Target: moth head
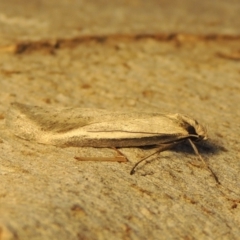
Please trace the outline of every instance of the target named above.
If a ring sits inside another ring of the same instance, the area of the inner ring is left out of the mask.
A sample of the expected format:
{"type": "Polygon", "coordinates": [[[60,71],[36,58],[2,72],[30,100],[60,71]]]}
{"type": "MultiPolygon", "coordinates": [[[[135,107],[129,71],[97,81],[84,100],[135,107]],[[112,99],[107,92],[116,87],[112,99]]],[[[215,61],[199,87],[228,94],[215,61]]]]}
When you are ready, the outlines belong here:
{"type": "Polygon", "coordinates": [[[182,121],[184,126],[187,130],[190,135],[194,135],[197,136],[192,139],[194,141],[208,140],[207,130],[204,126],[198,123],[198,121],[187,116],[181,115],[179,114],[178,116],[180,117],[182,121]]]}
{"type": "Polygon", "coordinates": [[[194,126],[196,133],[199,137],[196,141],[205,140],[207,140],[208,136],[207,135],[207,129],[196,121],[197,120],[193,120],[196,122],[196,125],[194,126]]]}

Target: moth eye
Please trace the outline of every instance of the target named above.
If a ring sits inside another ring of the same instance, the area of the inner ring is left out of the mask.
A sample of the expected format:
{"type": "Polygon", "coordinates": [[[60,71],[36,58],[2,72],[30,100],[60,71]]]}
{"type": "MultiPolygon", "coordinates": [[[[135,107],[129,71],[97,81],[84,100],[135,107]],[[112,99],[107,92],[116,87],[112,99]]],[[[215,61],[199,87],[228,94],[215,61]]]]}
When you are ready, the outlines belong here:
{"type": "Polygon", "coordinates": [[[187,128],[188,133],[194,135],[198,135],[196,132],[196,130],[193,126],[189,125],[187,128]]]}

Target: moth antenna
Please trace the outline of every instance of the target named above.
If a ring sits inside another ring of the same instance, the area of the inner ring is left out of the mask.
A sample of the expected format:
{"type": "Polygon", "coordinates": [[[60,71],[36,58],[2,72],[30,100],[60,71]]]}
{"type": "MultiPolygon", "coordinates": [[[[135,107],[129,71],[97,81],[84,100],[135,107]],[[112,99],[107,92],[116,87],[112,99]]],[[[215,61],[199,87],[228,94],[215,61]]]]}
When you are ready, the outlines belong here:
{"type": "Polygon", "coordinates": [[[193,140],[189,139],[188,140],[194,151],[197,156],[198,156],[205,166],[209,171],[212,175],[215,180],[218,184],[221,184],[219,181],[217,176],[216,175],[208,165],[204,159],[203,159],[199,153],[199,152],[196,146],[192,141],[193,140]]]}
{"type": "Polygon", "coordinates": [[[159,150],[145,157],[136,163],[133,167],[130,172],[130,175],[133,175],[135,172],[136,167],[142,162],[153,155],[159,152],[159,150]]]}
{"type": "Polygon", "coordinates": [[[133,175],[135,172],[136,167],[142,162],[152,156],[155,155],[155,154],[168,149],[174,145],[175,144],[170,143],[172,144],[166,144],[158,148],[158,150],[151,154],[145,157],[136,163],[133,167],[130,172],[130,175],[133,175]]]}

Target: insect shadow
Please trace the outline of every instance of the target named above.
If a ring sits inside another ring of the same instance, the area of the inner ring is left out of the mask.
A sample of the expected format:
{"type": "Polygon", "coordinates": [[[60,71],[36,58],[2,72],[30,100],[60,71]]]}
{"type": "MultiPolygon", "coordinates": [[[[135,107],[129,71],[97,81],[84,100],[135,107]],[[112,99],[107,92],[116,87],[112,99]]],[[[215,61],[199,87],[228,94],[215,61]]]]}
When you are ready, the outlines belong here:
{"type": "MultiPolygon", "coordinates": [[[[195,142],[196,145],[200,153],[206,155],[218,154],[221,152],[228,152],[228,150],[221,144],[215,142],[211,140],[206,140],[208,141],[195,142]]],[[[186,141],[183,142],[175,145],[168,149],[171,151],[191,154],[195,154],[191,145],[186,141]]],[[[154,149],[158,148],[158,145],[152,145],[148,146],[138,147],[144,150],[154,149]]]]}
{"type": "MultiPolygon", "coordinates": [[[[227,151],[227,149],[223,146],[218,143],[211,141],[197,143],[197,148],[190,140],[188,144],[186,140],[180,144],[176,144],[172,146],[169,148],[163,149],[163,151],[171,149],[173,151],[178,152],[182,152],[186,153],[193,154],[195,153],[199,158],[212,175],[217,183],[217,184],[221,184],[218,179],[216,175],[201,156],[199,153],[199,151],[203,154],[205,155],[210,154],[217,154],[222,151],[227,151]]],[[[161,150],[158,151],[144,158],[135,164],[130,173],[130,174],[134,174],[135,170],[135,169],[139,164],[140,163],[147,159],[151,156],[161,152],[161,150]]],[[[148,149],[153,147],[153,146],[148,146],[141,149],[148,149]]],[[[157,158],[154,158],[149,161],[151,161],[155,160],[157,158]]],[[[154,146],[154,148],[156,148],[156,146],[154,146]]],[[[193,164],[193,165],[197,166],[194,164],[193,164]]]]}
{"type": "MultiPolygon", "coordinates": [[[[222,145],[211,140],[206,140],[208,141],[195,142],[199,152],[204,155],[209,155],[218,154],[221,152],[227,152],[228,150],[222,145]]],[[[194,154],[193,147],[192,149],[191,145],[186,141],[182,143],[174,146],[171,149],[171,151],[178,152],[182,152],[190,154],[194,154]]]]}

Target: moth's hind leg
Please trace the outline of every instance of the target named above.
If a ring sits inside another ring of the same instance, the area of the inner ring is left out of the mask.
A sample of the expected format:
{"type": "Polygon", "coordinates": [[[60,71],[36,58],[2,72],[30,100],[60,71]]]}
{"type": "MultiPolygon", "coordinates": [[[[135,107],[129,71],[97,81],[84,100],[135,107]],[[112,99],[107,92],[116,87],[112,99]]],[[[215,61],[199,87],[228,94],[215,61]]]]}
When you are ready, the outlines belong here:
{"type": "Polygon", "coordinates": [[[112,149],[114,149],[118,154],[116,156],[110,157],[79,157],[75,156],[74,158],[77,160],[82,161],[95,161],[112,162],[125,162],[129,161],[127,159],[117,148],[113,147],[112,149]]]}
{"type": "Polygon", "coordinates": [[[116,151],[118,154],[115,158],[118,158],[120,160],[122,160],[117,162],[128,162],[129,161],[125,155],[118,149],[116,147],[112,147],[112,149],[116,151]]]}

